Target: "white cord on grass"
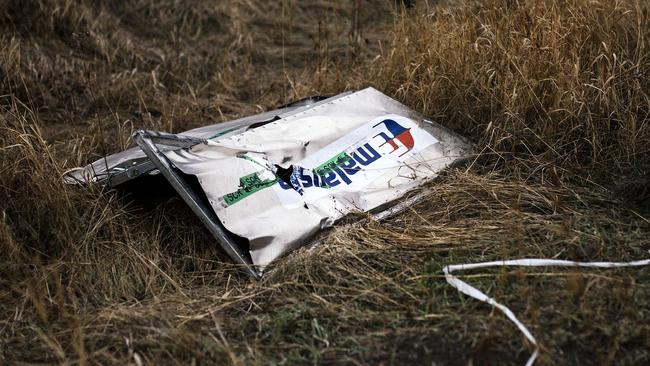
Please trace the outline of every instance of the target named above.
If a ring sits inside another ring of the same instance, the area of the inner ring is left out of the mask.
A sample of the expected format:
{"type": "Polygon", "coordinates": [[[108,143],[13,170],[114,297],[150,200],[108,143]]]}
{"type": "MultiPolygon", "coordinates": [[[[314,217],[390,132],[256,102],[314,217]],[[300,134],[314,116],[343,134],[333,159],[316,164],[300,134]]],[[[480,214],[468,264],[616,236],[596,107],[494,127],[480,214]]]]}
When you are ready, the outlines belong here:
{"type": "Polygon", "coordinates": [[[526,366],[532,366],[539,353],[539,346],[535,338],[529,330],[515,315],[508,307],[498,302],[481,291],[452,275],[452,272],[480,268],[500,266],[515,266],[538,267],[558,266],[567,267],[608,268],[614,268],[644,266],[650,265],[650,259],[627,262],[579,262],[564,260],[544,259],[522,258],[524,259],[485,262],[479,263],[450,265],[443,268],[443,272],[448,283],[462,293],[476,299],[494,306],[506,315],[535,347],[534,351],[526,363],[526,366]]]}

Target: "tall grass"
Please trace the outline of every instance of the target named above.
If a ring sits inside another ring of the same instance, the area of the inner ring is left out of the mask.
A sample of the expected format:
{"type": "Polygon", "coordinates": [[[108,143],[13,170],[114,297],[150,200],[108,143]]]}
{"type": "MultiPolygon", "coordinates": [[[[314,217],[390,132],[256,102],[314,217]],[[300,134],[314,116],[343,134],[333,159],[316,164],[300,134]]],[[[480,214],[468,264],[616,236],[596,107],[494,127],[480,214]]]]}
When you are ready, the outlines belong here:
{"type": "MultiPolygon", "coordinates": [[[[359,364],[517,364],[527,359],[528,347],[506,319],[448,289],[440,271],[444,264],[526,256],[553,257],[581,260],[624,260],[646,256],[650,247],[648,153],[650,99],[649,4],[634,0],[488,1],[445,4],[418,2],[415,8],[396,7],[392,1],[351,2],[218,2],[53,0],[27,3],[9,0],[0,2],[0,265],[0,363],[123,364],[307,364],[330,363],[359,364]],[[144,127],[174,132],[250,114],[308,94],[327,94],[372,85],[473,140],[479,154],[464,166],[444,173],[438,181],[423,188],[428,198],[401,215],[379,224],[361,215],[362,221],[333,228],[314,249],[303,249],[279,261],[260,282],[239,275],[179,198],[148,200],[92,187],[65,187],[60,180],[65,171],[129,145],[132,129],[144,127]]],[[[580,273],[529,271],[471,273],[468,280],[511,306],[532,329],[544,348],[539,364],[642,364],[650,361],[648,270],[580,273]]]]}
{"type": "Polygon", "coordinates": [[[496,164],[506,164],[514,159],[523,160],[525,169],[547,177],[552,176],[553,169],[568,168],[586,175],[619,173],[638,168],[647,170],[650,141],[650,67],[649,54],[650,22],[647,5],[638,1],[498,1],[476,1],[465,7],[433,8],[416,15],[406,14],[396,24],[390,45],[375,65],[368,80],[440,122],[474,139],[485,153],[498,153],[496,164]]]}

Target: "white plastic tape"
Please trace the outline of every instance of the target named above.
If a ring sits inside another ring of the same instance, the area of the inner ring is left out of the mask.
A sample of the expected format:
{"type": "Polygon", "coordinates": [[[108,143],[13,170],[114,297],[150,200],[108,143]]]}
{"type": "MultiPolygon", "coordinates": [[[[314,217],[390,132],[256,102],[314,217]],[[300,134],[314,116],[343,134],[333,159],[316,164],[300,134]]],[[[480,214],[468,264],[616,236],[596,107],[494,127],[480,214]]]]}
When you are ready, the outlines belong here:
{"type": "Polygon", "coordinates": [[[650,260],[641,260],[629,262],[579,262],[564,260],[523,258],[515,260],[497,261],[467,264],[460,264],[450,265],[443,268],[443,272],[448,283],[457,289],[462,293],[476,299],[487,303],[495,307],[505,314],[518,328],[524,335],[535,347],[534,351],[526,363],[526,366],[531,366],[537,357],[539,352],[539,346],[535,338],[529,330],[515,315],[508,307],[498,302],[481,291],[452,275],[452,272],[479,268],[503,266],[550,267],[548,266],[602,268],[614,268],[644,266],[650,265],[650,260]]]}

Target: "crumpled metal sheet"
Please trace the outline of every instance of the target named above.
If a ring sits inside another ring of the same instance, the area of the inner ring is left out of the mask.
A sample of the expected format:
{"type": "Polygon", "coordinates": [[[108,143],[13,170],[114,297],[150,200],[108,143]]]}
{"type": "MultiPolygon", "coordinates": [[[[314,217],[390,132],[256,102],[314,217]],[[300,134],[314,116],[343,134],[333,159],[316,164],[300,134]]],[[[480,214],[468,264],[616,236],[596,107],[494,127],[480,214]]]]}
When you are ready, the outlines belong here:
{"type": "MultiPolygon", "coordinates": [[[[230,232],[248,240],[252,263],[261,269],[283,254],[310,241],[315,234],[352,212],[367,212],[399,202],[405,194],[431,180],[444,168],[468,156],[472,149],[464,139],[372,88],[368,88],[357,92],[344,94],[315,103],[267,113],[263,115],[189,131],[180,135],[198,138],[199,142],[188,148],[166,147],[160,150],[175,169],[196,177],[221,225],[230,232]]],[[[105,164],[102,159],[77,174],[76,179],[90,175],[95,181],[118,174],[126,175],[115,167],[128,170],[129,165],[149,164],[144,154],[136,148],[107,158],[112,164],[105,164]]],[[[144,166],[153,173],[157,167],[144,166]]]]}

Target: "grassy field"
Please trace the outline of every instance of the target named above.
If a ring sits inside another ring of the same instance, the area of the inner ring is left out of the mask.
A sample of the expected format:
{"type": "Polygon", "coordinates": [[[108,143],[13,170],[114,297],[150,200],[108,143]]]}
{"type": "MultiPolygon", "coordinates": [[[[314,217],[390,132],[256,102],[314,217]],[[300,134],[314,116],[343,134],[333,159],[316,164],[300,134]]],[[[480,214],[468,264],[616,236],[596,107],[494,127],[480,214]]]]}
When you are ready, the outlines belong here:
{"type": "MultiPolygon", "coordinates": [[[[445,282],[441,269],[448,264],[527,257],[623,261],[650,258],[650,2],[639,0],[504,0],[425,2],[404,9],[391,0],[348,1],[208,1],[0,0],[0,364],[295,364],[444,365],[523,364],[533,348],[501,312],[460,294],[445,282]],[[372,86],[472,140],[478,154],[426,187],[427,200],[382,223],[366,219],[332,228],[317,248],[298,251],[276,262],[259,282],[239,273],[179,198],[158,201],[124,193],[63,186],[61,178],[65,171],[129,146],[132,131],[143,128],[174,132],[256,113],[307,95],[336,93],[372,86]]],[[[498,269],[467,272],[461,277],[509,306],[532,331],[542,346],[538,365],[609,364],[650,364],[650,268],[612,270],[540,269],[498,269]]]]}

